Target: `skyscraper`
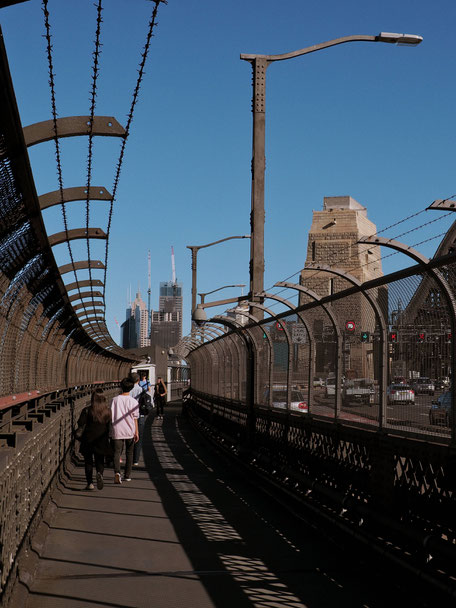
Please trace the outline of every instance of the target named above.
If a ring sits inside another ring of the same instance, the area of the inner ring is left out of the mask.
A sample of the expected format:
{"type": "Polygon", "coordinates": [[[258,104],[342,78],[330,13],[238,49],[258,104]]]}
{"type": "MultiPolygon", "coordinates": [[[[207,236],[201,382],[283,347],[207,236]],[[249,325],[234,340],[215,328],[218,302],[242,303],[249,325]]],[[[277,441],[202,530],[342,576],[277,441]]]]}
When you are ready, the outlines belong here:
{"type": "Polygon", "coordinates": [[[122,344],[123,348],[141,348],[150,345],[150,339],[148,335],[148,312],[146,304],[141,297],[139,287],[135,300],[130,303],[130,307],[126,309],[126,320],[122,325],[122,344]]]}
{"type": "Polygon", "coordinates": [[[182,337],[182,309],[183,305],[182,288],[182,284],[174,281],[160,282],[159,301],[159,310],[151,312],[151,345],[158,346],[167,349],[176,345],[182,337]]]}

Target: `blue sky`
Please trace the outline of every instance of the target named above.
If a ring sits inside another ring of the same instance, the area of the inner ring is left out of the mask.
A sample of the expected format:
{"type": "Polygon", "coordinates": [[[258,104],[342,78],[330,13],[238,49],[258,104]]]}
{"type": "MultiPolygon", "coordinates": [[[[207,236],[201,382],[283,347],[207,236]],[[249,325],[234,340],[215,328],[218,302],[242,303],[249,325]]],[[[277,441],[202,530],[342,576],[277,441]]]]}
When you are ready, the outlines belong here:
{"type": "MultiPolygon", "coordinates": [[[[240,53],[283,53],[342,36],[390,31],[423,35],[424,41],[416,49],[385,44],[351,43],[270,66],[267,73],[265,287],[298,272],[304,263],[313,210],[321,209],[324,196],[350,195],[367,207],[369,218],[381,229],[423,209],[434,200],[456,194],[454,175],[454,139],[455,57],[453,31],[456,15],[455,0],[306,0],[170,1],[161,7],[127,147],[113,214],[106,296],[106,320],[114,340],[120,339],[115,319],[124,321],[129,286],[147,296],[147,250],[152,258],[152,308],[158,308],[158,282],[171,279],[171,245],[175,249],[177,278],[184,285],[184,333],[189,332],[191,275],[189,244],[198,245],[250,232],[251,66],[239,59],[240,53]]],[[[114,116],[125,125],[152,6],[147,0],[110,0],[104,2],[100,72],[96,114],[114,116]]],[[[59,116],[89,114],[91,65],[96,23],[95,0],[49,0],[56,79],[56,101],[59,116]]],[[[40,0],[32,0],[0,10],[0,18],[23,125],[51,118],[43,18],[40,0]]],[[[198,292],[207,292],[227,284],[248,283],[249,240],[231,240],[198,253],[198,292]]],[[[62,141],[64,187],[86,185],[87,139],[73,138],[62,141]]],[[[446,231],[453,218],[443,217],[429,226],[418,227],[439,217],[437,212],[426,212],[382,234],[391,238],[417,227],[400,239],[412,245],[446,231]]],[[[116,138],[96,138],[92,184],[112,189],[120,142],[116,138]]],[[[38,195],[58,188],[53,144],[47,143],[29,149],[38,195]]],[[[85,226],[85,206],[81,203],[67,205],[70,227],[85,226]]],[[[108,206],[102,202],[92,204],[91,225],[106,228],[108,206]]],[[[44,211],[49,233],[62,231],[61,210],[44,211]]],[[[397,256],[384,261],[384,272],[408,263],[397,256]]],[[[65,246],[53,248],[58,264],[69,261],[65,246]]],[[[90,256],[104,258],[104,244],[95,242],[90,256]]],[[[439,238],[418,247],[431,257],[439,238]]],[[[82,242],[74,244],[74,259],[86,259],[82,242]]],[[[241,290],[226,289],[215,297],[235,297],[241,290]]]]}

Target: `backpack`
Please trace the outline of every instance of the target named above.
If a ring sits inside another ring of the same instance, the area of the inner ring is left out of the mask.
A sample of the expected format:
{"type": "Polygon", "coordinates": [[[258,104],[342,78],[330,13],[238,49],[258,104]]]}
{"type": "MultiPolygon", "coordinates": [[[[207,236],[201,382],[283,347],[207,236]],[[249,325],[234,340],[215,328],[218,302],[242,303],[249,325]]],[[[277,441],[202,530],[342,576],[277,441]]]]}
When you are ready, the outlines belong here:
{"type": "Polygon", "coordinates": [[[143,390],[137,397],[138,402],[139,406],[139,414],[142,415],[147,416],[152,408],[152,401],[150,393],[146,390],[143,390]]]}

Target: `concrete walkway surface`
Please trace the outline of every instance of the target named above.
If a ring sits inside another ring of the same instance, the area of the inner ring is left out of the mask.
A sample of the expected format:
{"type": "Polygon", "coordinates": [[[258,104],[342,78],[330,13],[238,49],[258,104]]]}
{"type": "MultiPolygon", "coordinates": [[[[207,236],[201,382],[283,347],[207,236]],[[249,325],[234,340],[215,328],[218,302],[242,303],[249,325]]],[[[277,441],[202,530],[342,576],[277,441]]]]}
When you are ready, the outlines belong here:
{"type": "Polygon", "coordinates": [[[104,490],[85,491],[84,463],[72,464],[65,482],[59,485],[53,495],[53,516],[46,519],[47,533],[39,551],[40,557],[35,576],[29,585],[26,608],[132,607],[175,608],[352,608],[408,605],[421,606],[417,600],[411,603],[410,590],[405,589],[403,595],[374,567],[373,572],[358,559],[295,517],[240,475],[235,466],[213,452],[180,414],[180,405],[169,405],[162,421],[149,416],[146,422],[143,455],[139,467],[134,468],[131,482],[115,486],[112,468],[105,472],[104,490]]]}

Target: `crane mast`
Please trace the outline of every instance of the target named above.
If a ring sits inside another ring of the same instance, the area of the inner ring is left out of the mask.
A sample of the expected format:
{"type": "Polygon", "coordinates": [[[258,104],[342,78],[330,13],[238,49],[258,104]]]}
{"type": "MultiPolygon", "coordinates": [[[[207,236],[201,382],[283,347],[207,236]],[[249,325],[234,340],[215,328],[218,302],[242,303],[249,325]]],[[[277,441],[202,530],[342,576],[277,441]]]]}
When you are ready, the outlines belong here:
{"type": "Polygon", "coordinates": [[[174,249],[172,245],[171,249],[171,253],[172,269],[172,282],[174,286],[176,283],[176,277],[175,262],[174,249]]]}
{"type": "Polygon", "coordinates": [[[150,249],[148,252],[148,292],[147,290],[148,296],[148,309],[147,307],[148,313],[148,334],[150,337],[151,325],[151,307],[150,309],[151,303],[151,258],[150,249]]]}

